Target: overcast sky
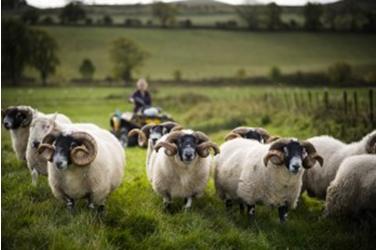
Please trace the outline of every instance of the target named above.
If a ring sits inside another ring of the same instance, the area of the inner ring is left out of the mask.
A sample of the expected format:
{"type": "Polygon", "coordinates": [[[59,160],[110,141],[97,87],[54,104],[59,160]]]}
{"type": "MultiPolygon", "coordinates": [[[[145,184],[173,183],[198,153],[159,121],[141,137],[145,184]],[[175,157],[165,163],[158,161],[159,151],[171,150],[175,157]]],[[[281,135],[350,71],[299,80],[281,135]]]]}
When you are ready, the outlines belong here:
{"type": "MultiPolygon", "coordinates": [[[[65,5],[70,0],[27,0],[28,4],[41,8],[54,7],[60,7],[65,5]]],[[[145,3],[149,3],[154,1],[152,0],[83,0],[84,3],[91,4],[95,3],[96,4],[124,4],[145,3]]],[[[325,3],[337,1],[338,0],[309,0],[311,1],[305,0],[276,0],[272,1],[264,0],[256,0],[257,2],[264,3],[271,2],[275,2],[280,5],[303,5],[308,2],[316,2],[325,3]]],[[[239,4],[247,2],[247,0],[220,0],[220,2],[224,2],[232,4],[239,4]]],[[[163,0],[163,2],[171,2],[177,0],[163,0]]]]}

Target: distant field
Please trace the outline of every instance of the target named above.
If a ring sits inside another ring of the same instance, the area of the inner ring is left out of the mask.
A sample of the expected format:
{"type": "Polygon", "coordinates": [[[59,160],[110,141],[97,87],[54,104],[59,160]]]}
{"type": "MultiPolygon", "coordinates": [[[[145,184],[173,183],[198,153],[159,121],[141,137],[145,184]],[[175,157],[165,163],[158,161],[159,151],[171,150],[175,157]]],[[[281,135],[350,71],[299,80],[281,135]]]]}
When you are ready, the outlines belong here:
{"type": "Polygon", "coordinates": [[[39,27],[51,33],[56,39],[60,47],[59,55],[61,59],[61,64],[55,77],[58,80],[66,80],[80,77],[77,69],[84,58],[90,58],[94,63],[97,69],[95,78],[103,78],[111,75],[111,63],[109,59],[108,51],[112,41],[119,37],[126,37],[136,41],[139,45],[150,53],[150,58],[146,61],[145,65],[136,76],[147,76],[153,79],[172,78],[173,71],[180,70],[185,78],[195,79],[209,77],[234,76],[239,69],[244,69],[248,76],[266,74],[273,65],[280,67],[283,72],[325,70],[329,64],[338,61],[347,61],[361,70],[364,68],[375,69],[376,63],[376,35],[368,34],[291,33],[276,33],[260,32],[256,33],[198,30],[173,30],[145,29],[58,27],[39,27]]]}

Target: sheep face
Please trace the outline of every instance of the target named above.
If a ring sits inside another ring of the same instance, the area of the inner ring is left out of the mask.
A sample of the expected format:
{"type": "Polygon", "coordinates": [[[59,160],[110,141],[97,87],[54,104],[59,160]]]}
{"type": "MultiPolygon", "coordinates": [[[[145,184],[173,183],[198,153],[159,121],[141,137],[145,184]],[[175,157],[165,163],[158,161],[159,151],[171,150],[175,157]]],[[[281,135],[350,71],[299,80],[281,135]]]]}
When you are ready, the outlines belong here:
{"type": "Polygon", "coordinates": [[[198,139],[194,136],[189,134],[182,136],[178,138],[176,142],[179,159],[186,164],[188,164],[192,162],[197,156],[198,139]]]}
{"type": "Polygon", "coordinates": [[[265,141],[263,137],[262,138],[261,134],[254,130],[249,130],[245,135],[244,137],[248,139],[251,139],[259,141],[260,143],[264,143],[265,141]]]}
{"type": "Polygon", "coordinates": [[[68,167],[72,162],[70,155],[71,151],[76,147],[82,145],[82,143],[81,143],[70,136],[67,136],[59,135],[56,139],[54,143],[55,151],[52,157],[52,161],[55,167],[61,170],[67,169],[68,167]]]}
{"type": "Polygon", "coordinates": [[[303,159],[305,158],[307,153],[300,143],[296,141],[291,141],[283,148],[284,158],[284,164],[291,173],[297,174],[302,168],[303,159]]]}
{"type": "Polygon", "coordinates": [[[32,110],[27,108],[10,107],[4,111],[2,109],[2,122],[3,124],[6,129],[17,129],[21,127],[26,127],[31,124],[32,116],[32,110]]]}
{"type": "Polygon", "coordinates": [[[53,163],[55,167],[61,170],[65,170],[71,165],[73,165],[81,167],[89,165],[96,158],[97,150],[97,145],[93,137],[87,133],[83,132],[75,132],[71,134],[55,133],[53,132],[45,136],[41,145],[39,146],[38,151],[41,155],[49,161],[53,163]]]}
{"type": "Polygon", "coordinates": [[[306,141],[300,142],[295,139],[279,139],[270,146],[269,151],[265,157],[264,162],[265,166],[267,166],[269,159],[273,164],[286,167],[289,172],[296,174],[300,172],[304,168],[308,169],[314,166],[317,160],[322,167],[323,163],[323,158],[317,154],[316,150],[312,144],[306,141]]]}
{"type": "Polygon", "coordinates": [[[155,146],[157,141],[164,135],[169,133],[170,131],[176,127],[180,127],[177,123],[173,122],[167,122],[157,125],[146,125],[144,126],[140,129],[134,129],[129,132],[128,136],[133,136],[137,134],[138,134],[138,142],[139,146],[144,146],[148,143],[146,142],[149,141],[153,147],[155,146]]]}
{"type": "Polygon", "coordinates": [[[197,156],[204,158],[209,156],[209,151],[211,147],[216,155],[219,153],[219,149],[217,145],[209,141],[209,138],[203,133],[198,131],[196,132],[185,130],[187,131],[174,131],[169,134],[165,141],[159,142],[154,148],[157,152],[161,147],[165,147],[165,154],[169,156],[177,156],[179,160],[186,164],[190,163],[197,158],[197,156]]]}

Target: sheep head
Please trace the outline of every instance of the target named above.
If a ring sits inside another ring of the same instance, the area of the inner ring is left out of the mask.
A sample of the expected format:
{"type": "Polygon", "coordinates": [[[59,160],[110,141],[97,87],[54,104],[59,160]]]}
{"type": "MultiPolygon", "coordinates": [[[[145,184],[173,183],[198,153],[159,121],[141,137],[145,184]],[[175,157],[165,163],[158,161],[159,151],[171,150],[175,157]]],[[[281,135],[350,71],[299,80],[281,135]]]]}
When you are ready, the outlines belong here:
{"type": "Polygon", "coordinates": [[[138,145],[142,147],[147,145],[147,141],[151,138],[153,146],[159,138],[160,139],[163,135],[164,135],[176,128],[176,132],[179,128],[181,128],[177,123],[173,122],[165,122],[165,123],[154,125],[146,125],[144,126],[140,129],[135,129],[131,130],[128,134],[128,136],[131,136],[138,135],[138,145]]]}
{"type": "Polygon", "coordinates": [[[372,133],[371,135],[367,141],[366,148],[367,153],[372,154],[376,154],[376,132],[372,133]]]}
{"type": "Polygon", "coordinates": [[[241,127],[240,127],[233,129],[230,133],[226,135],[225,139],[226,141],[231,140],[237,138],[244,138],[253,139],[257,140],[262,143],[269,143],[278,139],[278,137],[274,137],[270,135],[268,131],[262,128],[241,127]]]}
{"type": "Polygon", "coordinates": [[[208,157],[210,148],[212,148],[215,154],[219,154],[219,149],[217,145],[211,142],[207,136],[203,133],[198,131],[195,132],[191,131],[188,132],[183,130],[184,131],[174,131],[170,133],[167,137],[165,141],[160,142],[155,146],[155,150],[158,152],[161,147],[164,147],[166,155],[173,156],[179,153],[179,155],[182,161],[189,161],[194,159],[196,154],[203,158],[208,157]]]}
{"type": "Polygon", "coordinates": [[[42,143],[38,148],[38,152],[47,160],[54,163],[57,167],[62,169],[67,167],[68,163],[72,163],[77,166],[86,166],[93,162],[96,157],[97,153],[97,144],[94,138],[88,133],[79,131],[76,131],[64,136],[62,133],[51,132],[44,137],[42,143]]]}
{"type": "Polygon", "coordinates": [[[28,127],[32,121],[35,110],[28,106],[11,106],[6,109],[2,111],[2,122],[5,128],[8,129],[17,129],[21,127],[28,127]]]}
{"type": "Polygon", "coordinates": [[[320,165],[323,165],[323,158],[317,154],[316,150],[312,144],[306,141],[300,142],[295,139],[281,138],[276,141],[271,145],[267,154],[264,158],[264,165],[267,166],[270,160],[273,164],[282,166],[283,165],[287,167],[290,172],[297,173],[301,167],[308,169],[314,166],[317,161],[318,161],[320,165]]]}

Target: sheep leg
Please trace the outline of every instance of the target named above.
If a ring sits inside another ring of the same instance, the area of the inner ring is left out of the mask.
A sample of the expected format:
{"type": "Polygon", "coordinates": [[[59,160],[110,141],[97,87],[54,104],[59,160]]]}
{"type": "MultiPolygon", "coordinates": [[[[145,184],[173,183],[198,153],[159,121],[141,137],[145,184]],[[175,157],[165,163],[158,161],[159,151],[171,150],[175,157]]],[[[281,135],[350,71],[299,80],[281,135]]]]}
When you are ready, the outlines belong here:
{"type": "Polygon", "coordinates": [[[243,214],[244,212],[244,205],[241,201],[239,204],[239,208],[240,214],[243,214]]]}
{"type": "Polygon", "coordinates": [[[286,204],[282,206],[281,206],[278,208],[279,214],[280,223],[285,223],[287,219],[288,215],[288,205],[286,204]]]}
{"type": "Polygon", "coordinates": [[[254,221],[255,215],[255,205],[248,205],[247,203],[247,213],[249,222],[252,223],[254,221]]]}
{"type": "Polygon", "coordinates": [[[189,210],[191,208],[192,204],[192,197],[189,197],[185,199],[185,204],[183,208],[185,211],[189,210]]]}
{"type": "Polygon", "coordinates": [[[74,213],[75,203],[75,202],[72,198],[66,197],[66,205],[68,209],[71,213],[74,213]]]}
{"type": "Polygon", "coordinates": [[[225,203],[226,210],[229,210],[232,206],[233,204],[231,199],[227,199],[226,198],[225,203]]]}
{"type": "Polygon", "coordinates": [[[36,187],[37,186],[38,176],[39,176],[38,172],[34,167],[31,171],[32,182],[32,186],[36,187]]]}
{"type": "Polygon", "coordinates": [[[166,191],[163,197],[163,201],[164,209],[166,210],[170,210],[171,208],[171,203],[172,203],[170,194],[167,192],[166,191]]]}

